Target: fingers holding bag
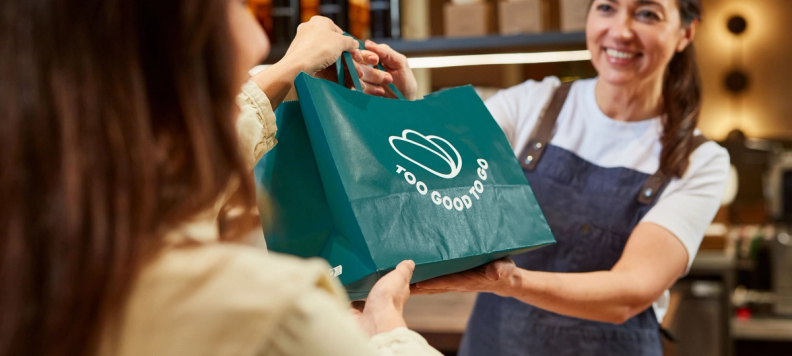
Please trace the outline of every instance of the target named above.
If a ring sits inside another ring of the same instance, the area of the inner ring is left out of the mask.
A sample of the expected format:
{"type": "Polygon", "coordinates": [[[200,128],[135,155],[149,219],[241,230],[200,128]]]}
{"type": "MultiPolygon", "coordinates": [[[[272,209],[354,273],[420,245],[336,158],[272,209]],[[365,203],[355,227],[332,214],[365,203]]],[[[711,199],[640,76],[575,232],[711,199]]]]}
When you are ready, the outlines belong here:
{"type": "Polygon", "coordinates": [[[332,65],[343,52],[350,52],[355,62],[363,62],[364,58],[358,49],[359,45],[355,39],[343,35],[343,31],[329,19],[321,16],[314,16],[307,22],[298,25],[297,33],[288,50],[283,60],[301,64],[302,71],[312,75],[332,65]]]}

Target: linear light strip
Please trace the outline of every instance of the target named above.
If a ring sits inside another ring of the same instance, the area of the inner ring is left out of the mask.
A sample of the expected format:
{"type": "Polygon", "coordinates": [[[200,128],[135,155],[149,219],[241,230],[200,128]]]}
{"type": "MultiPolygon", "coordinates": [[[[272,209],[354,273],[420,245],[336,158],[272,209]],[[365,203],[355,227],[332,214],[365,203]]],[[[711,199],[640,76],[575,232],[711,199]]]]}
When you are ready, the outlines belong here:
{"type": "Polygon", "coordinates": [[[591,59],[591,53],[587,50],[578,50],[576,51],[542,52],[534,53],[489,54],[475,55],[467,55],[428,57],[409,58],[408,60],[411,68],[437,68],[465,66],[509,64],[551,63],[556,62],[585,61],[591,59]]]}
{"type": "MultiPolygon", "coordinates": [[[[586,61],[592,59],[589,50],[578,50],[576,51],[565,51],[549,52],[527,53],[493,54],[426,57],[408,58],[410,67],[414,69],[423,68],[439,68],[465,66],[512,64],[552,63],[557,62],[586,61]]],[[[260,65],[255,67],[248,73],[252,76],[270,65],[260,65]]]]}

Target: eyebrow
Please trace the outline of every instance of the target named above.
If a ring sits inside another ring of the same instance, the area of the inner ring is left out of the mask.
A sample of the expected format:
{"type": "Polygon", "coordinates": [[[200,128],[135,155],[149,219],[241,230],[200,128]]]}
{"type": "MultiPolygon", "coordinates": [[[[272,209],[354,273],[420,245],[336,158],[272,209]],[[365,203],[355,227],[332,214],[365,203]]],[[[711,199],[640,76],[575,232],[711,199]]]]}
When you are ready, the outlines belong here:
{"type": "MultiPolygon", "coordinates": [[[[652,0],[637,0],[638,5],[654,5],[658,6],[663,7],[661,4],[656,1],[652,0]]],[[[609,2],[614,3],[619,3],[619,0],[608,0],[609,2]]]]}

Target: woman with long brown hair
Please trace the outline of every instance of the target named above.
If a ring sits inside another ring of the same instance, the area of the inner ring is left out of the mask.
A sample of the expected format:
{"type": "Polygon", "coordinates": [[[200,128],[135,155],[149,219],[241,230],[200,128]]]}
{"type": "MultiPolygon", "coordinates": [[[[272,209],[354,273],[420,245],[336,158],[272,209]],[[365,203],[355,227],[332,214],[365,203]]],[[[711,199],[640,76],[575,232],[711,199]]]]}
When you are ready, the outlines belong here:
{"type": "Polygon", "coordinates": [[[557,240],[557,244],[486,265],[478,269],[416,284],[415,293],[439,293],[449,291],[481,291],[472,315],[459,355],[662,355],[659,328],[668,303],[668,288],[689,269],[706,229],[720,205],[729,171],[729,157],[725,150],[713,142],[706,142],[696,130],[701,98],[701,86],[692,43],[700,17],[700,0],[593,0],[590,5],[586,30],[587,43],[598,78],[561,84],[557,78],[526,82],[502,91],[487,101],[487,106],[508,137],[557,240]]]}
{"type": "MultiPolygon", "coordinates": [[[[402,313],[413,265],[405,261],[376,285],[357,325],[348,311],[342,288],[329,277],[327,264],[272,255],[241,242],[259,222],[252,212],[256,202],[250,169],[257,159],[276,142],[273,109],[282,100],[299,71],[319,74],[347,49],[362,63],[378,59],[372,53],[360,54],[355,43],[327,19],[316,18],[302,25],[285,58],[248,82],[247,70],[261,61],[268,51],[267,40],[241,0],[40,0],[4,0],[0,7],[0,232],[0,355],[334,355],[393,354],[438,355],[420,336],[406,329],[402,313]]],[[[368,82],[388,82],[389,75],[369,72],[368,82]]]]}

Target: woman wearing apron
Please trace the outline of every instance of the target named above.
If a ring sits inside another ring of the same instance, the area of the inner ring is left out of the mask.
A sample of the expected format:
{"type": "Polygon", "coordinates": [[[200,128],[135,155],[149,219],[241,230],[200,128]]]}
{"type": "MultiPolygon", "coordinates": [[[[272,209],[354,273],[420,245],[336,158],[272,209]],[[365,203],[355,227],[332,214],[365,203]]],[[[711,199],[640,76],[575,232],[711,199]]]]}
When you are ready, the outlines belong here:
{"type": "Polygon", "coordinates": [[[556,244],[489,264],[475,270],[423,282],[414,287],[415,293],[439,293],[449,291],[481,291],[479,295],[459,355],[662,355],[659,326],[669,299],[667,289],[689,269],[705,230],[718,210],[729,170],[729,154],[714,142],[708,142],[695,130],[700,106],[700,81],[691,43],[700,17],[699,0],[594,0],[590,6],[586,31],[588,48],[599,77],[563,84],[556,78],[528,82],[500,92],[486,103],[510,141],[558,242],[556,244]]]}

